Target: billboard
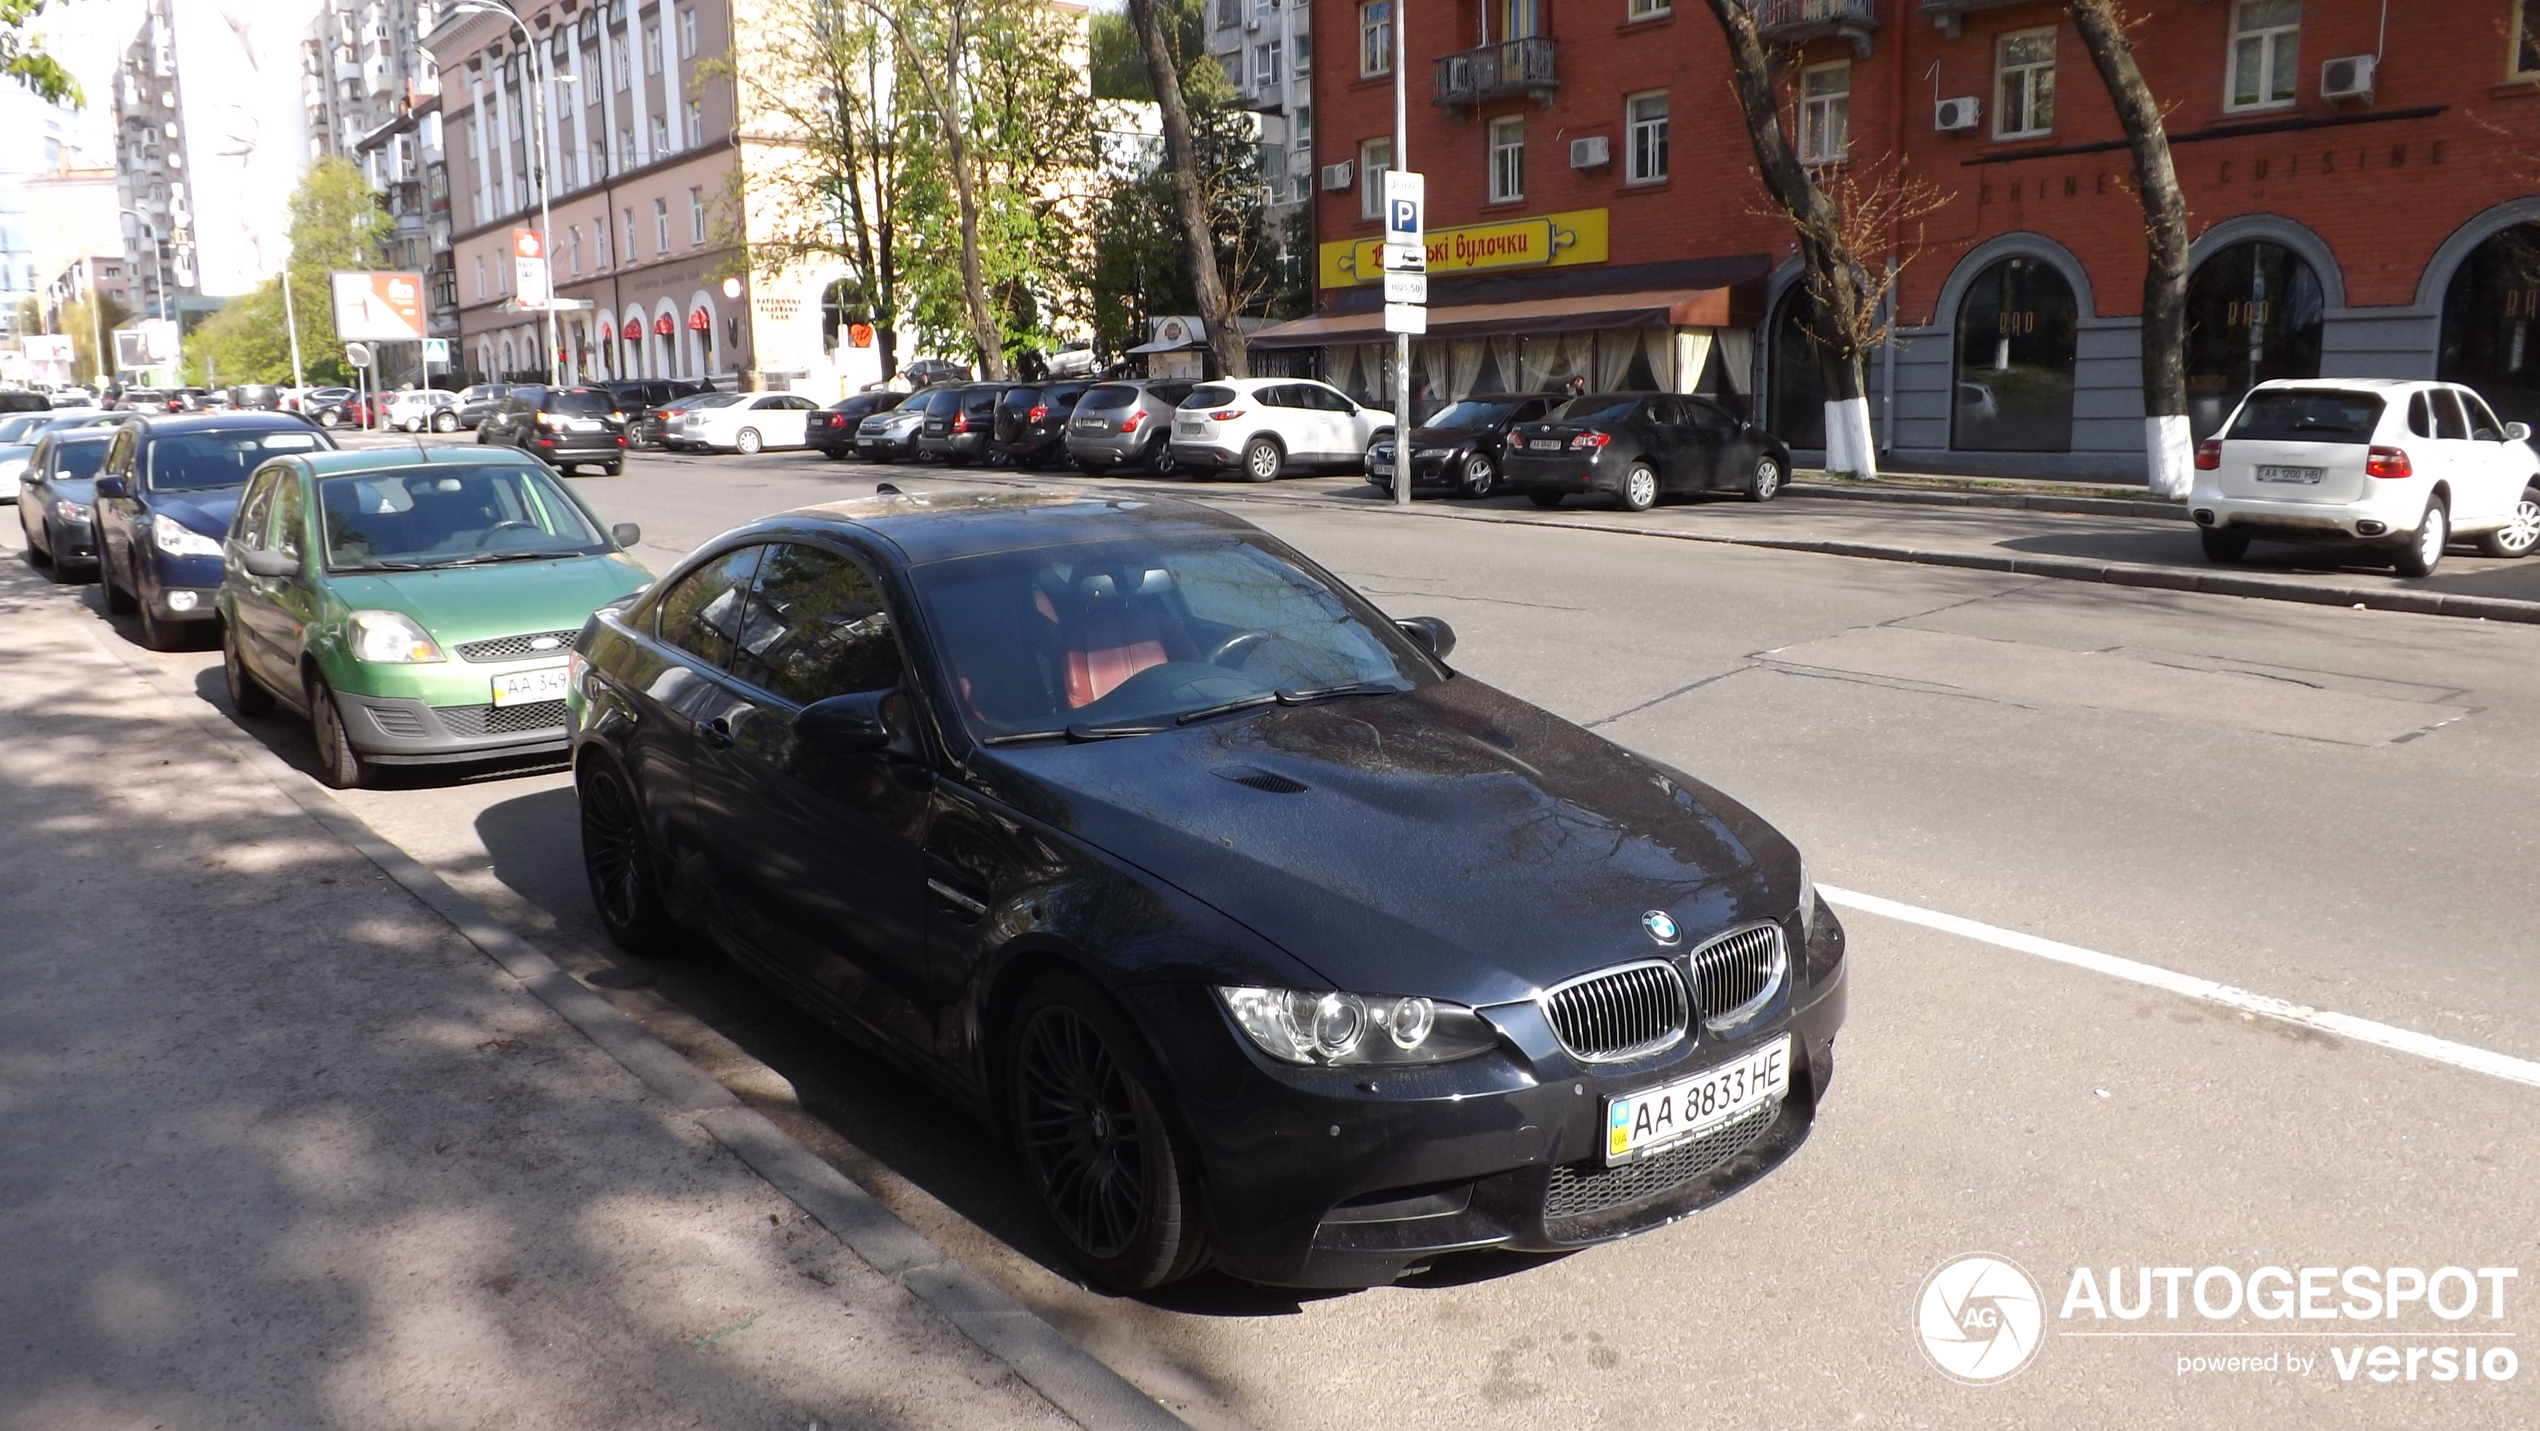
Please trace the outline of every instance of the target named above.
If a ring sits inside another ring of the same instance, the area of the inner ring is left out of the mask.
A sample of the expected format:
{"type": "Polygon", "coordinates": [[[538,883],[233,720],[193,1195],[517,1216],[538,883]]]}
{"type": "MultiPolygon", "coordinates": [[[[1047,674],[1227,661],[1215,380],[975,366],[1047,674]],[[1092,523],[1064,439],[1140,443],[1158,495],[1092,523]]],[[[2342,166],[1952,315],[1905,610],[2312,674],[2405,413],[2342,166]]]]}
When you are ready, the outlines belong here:
{"type": "Polygon", "coordinates": [[[21,349],[31,362],[68,364],[73,359],[73,341],[70,336],[62,334],[29,334],[20,336],[21,349]]]}
{"type": "Polygon", "coordinates": [[[512,231],[516,306],[522,308],[545,308],[550,298],[549,270],[543,234],[535,228],[515,227],[512,231]]]}
{"type": "Polygon", "coordinates": [[[412,272],[336,272],[331,275],[333,303],[337,337],[351,341],[421,342],[426,334],[422,275],[412,272]]]}

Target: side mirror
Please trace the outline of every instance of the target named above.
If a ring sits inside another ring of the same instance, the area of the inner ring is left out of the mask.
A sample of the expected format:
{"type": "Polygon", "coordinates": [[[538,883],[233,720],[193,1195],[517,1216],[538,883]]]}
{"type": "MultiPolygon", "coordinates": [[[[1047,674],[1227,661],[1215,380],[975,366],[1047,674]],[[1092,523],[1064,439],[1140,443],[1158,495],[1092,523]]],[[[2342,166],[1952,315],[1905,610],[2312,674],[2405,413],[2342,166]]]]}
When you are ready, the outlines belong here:
{"type": "Polygon", "coordinates": [[[1415,617],[1402,619],[1395,623],[1404,634],[1434,658],[1442,662],[1450,655],[1456,644],[1456,636],[1451,626],[1439,617],[1415,617]]]}
{"type": "Polygon", "coordinates": [[[131,498],[131,490],[125,478],[118,476],[100,476],[94,484],[94,492],[98,497],[112,500],[125,500],[131,498]]]}
{"type": "Polygon", "coordinates": [[[631,548],[639,543],[642,535],[640,526],[632,522],[620,522],[611,527],[610,534],[613,541],[621,547],[631,548]]]}
{"type": "Polygon", "coordinates": [[[2521,422],[2509,422],[2504,429],[2504,438],[2508,441],[2526,441],[2532,436],[2532,430],[2529,425],[2521,422]]]}
{"type": "Polygon", "coordinates": [[[805,707],[793,721],[793,731],[799,743],[816,750],[840,754],[875,754],[892,746],[895,735],[883,712],[884,702],[894,691],[855,692],[827,698],[805,707]]]}
{"type": "Polygon", "coordinates": [[[248,574],[259,577],[276,578],[295,578],[301,574],[302,564],[299,558],[283,551],[271,549],[249,549],[241,554],[240,564],[248,574]]]}

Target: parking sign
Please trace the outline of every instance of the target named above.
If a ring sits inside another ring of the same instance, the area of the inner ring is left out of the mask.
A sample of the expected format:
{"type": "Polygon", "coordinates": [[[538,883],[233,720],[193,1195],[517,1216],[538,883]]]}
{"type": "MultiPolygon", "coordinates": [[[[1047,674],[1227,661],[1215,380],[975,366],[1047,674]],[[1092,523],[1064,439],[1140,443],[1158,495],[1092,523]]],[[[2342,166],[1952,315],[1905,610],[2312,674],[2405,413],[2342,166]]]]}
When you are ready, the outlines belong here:
{"type": "Polygon", "coordinates": [[[1421,250],[1425,243],[1423,218],[1425,191],[1424,175],[1414,172],[1387,170],[1384,174],[1385,227],[1384,242],[1388,248],[1421,250]]]}

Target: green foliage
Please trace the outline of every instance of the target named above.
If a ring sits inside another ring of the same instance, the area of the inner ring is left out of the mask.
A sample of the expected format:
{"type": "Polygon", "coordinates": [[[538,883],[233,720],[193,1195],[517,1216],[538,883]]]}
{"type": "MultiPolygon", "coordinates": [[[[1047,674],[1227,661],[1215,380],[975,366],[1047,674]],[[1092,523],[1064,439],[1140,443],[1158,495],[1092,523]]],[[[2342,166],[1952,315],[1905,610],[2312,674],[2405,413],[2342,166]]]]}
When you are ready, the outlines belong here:
{"type": "Polygon", "coordinates": [[[201,323],[187,339],[182,370],[185,383],[201,385],[215,381],[224,386],[246,383],[286,384],[292,379],[280,279],[267,280],[249,293],[236,298],[201,323]]]}
{"type": "MultiPolygon", "coordinates": [[[[1093,93],[1095,99],[1153,102],[1154,92],[1134,24],[1124,11],[1094,13],[1090,18],[1090,51],[1093,93]]],[[[1205,52],[1205,0],[1157,0],[1178,74],[1205,52]]]]}
{"type": "Polygon", "coordinates": [[[40,40],[31,42],[23,35],[26,28],[46,7],[48,0],[0,0],[0,72],[48,102],[84,108],[86,100],[79,83],[61,64],[43,50],[40,40]]]}
{"type": "Polygon", "coordinates": [[[59,312],[59,331],[71,338],[73,350],[72,373],[75,382],[91,382],[102,371],[112,374],[112,367],[100,368],[98,358],[98,336],[101,328],[107,356],[111,357],[114,330],[131,317],[130,312],[111,298],[100,294],[95,297],[96,310],[93,314],[89,300],[77,300],[63,305],[59,312]]]}
{"type": "MultiPolygon", "coordinates": [[[[331,273],[380,268],[393,224],[360,168],[343,158],[331,156],[319,160],[300,182],[289,203],[291,248],[285,267],[291,289],[288,310],[296,314],[304,377],[312,384],[349,384],[355,378],[334,328],[331,273]]],[[[281,279],[271,279],[225,306],[186,337],[181,367],[189,382],[201,382],[207,371],[224,385],[245,382],[288,382],[291,378],[290,334],[281,279]]]]}

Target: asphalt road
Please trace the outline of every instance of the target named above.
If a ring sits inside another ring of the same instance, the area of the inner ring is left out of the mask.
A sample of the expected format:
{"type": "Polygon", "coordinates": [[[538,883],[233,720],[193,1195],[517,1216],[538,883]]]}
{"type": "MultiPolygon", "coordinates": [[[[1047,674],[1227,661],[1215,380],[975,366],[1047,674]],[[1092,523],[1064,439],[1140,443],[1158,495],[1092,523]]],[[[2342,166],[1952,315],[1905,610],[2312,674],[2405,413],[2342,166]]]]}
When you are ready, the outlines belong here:
{"type": "MultiPolygon", "coordinates": [[[[2408,1347],[2516,1348],[2533,1319],[2540,1087],[2234,1010],[1923,925],[1852,911],[1854,1000],[1838,1079],[1812,1142],[1773,1178],[1684,1225],[1562,1259],[1466,1257],[1387,1290],[1302,1297],[1207,1277],[1145,1301],[1100,1299],[1069,1284],[985,1133],[704,955],[637,963],[609,950],[586,910],[568,783],[553,771],[398,780],[347,800],[374,827],[483,901],[937,1239],[1196,1424],[1271,1428],[1573,1424],[2533,1425],[2540,1369],[2438,1382],[2408,1347]],[[2532,1268],[2458,1321],[2413,1308],[2395,1320],[2217,1318],[2123,1320],[2057,1316],[2076,1268],[2170,1268],[2532,1268]],[[1942,1262],[1979,1249],[2020,1262],[2042,1286],[2047,1334],[2033,1364],[2001,1386],[1959,1386],[1928,1363],[1914,1328],[1919,1289],[1942,1262]],[[2412,1373],[2384,1383],[2344,1358],[2387,1343],[2412,1373]],[[2276,1357],[2271,1370],[2191,1370],[2187,1357],[2276,1357]]],[[[1695,773],[1782,825],[1823,883],[2523,1059],[2540,1059],[2540,943],[2526,917],[2540,822],[2540,631],[2530,627],[2162,592],[1485,521],[1437,521],[1296,498],[1343,483],[1190,488],[1279,532],[1400,615],[1441,614],[1460,632],[1457,667],[1695,773]]],[[[638,457],[622,479],[577,479],[603,517],[643,523],[642,556],[660,569],[710,533],[769,510],[944,476],[772,453],[755,459],[638,457]]],[[[158,659],[219,704],[216,661],[187,652],[158,659]]],[[[278,719],[251,728],[305,765],[304,732],[278,719]]],[[[1723,505],[1690,510],[1709,523],[1788,516],[1723,505]]]]}

